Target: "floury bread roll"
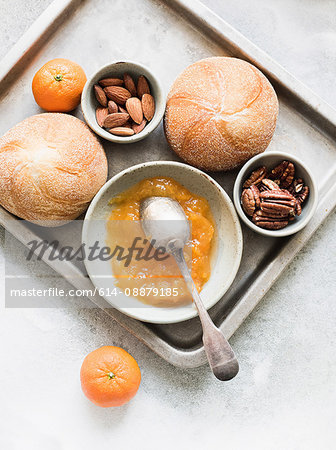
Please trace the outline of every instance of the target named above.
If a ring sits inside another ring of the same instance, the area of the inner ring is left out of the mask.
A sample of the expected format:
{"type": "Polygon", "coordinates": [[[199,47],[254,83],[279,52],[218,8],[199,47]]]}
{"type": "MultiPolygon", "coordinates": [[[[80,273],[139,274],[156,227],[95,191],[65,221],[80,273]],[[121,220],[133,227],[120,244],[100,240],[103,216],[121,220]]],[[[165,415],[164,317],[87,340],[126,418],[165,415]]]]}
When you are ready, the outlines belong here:
{"type": "Polygon", "coordinates": [[[240,165],[253,156],[264,151],[269,144],[275,129],[278,112],[278,100],[273,88],[267,79],[257,68],[243,60],[229,57],[213,57],[198,61],[185,69],[175,81],[168,95],[164,125],[167,139],[173,150],[184,160],[190,164],[209,171],[230,170],[240,165]]]}
{"type": "Polygon", "coordinates": [[[55,113],[47,113],[30,117],[19,123],[7,132],[0,140],[0,204],[6,209],[20,218],[47,226],[55,226],[76,218],[84,211],[93,197],[106,181],[107,175],[107,160],[103,149],[97,138],[82,121],[70,115],[55,113]]]}

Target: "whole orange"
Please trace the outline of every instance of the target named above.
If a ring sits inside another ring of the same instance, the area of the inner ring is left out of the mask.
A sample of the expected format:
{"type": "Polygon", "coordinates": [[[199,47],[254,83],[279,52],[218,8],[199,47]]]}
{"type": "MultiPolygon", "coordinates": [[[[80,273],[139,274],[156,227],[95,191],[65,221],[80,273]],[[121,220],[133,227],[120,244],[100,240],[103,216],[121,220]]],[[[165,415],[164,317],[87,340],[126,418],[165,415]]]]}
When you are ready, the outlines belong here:
{"type": "Polygon", "coordinates": [[[127,352],[120,347],[110,346],[104,346],[89,353],[84,360],[81,369],[80,376],[82,389],[87,398],[97,405],[103,407],[121,406],[133,398],[137,392],[141,381],[141,373],[138,365],[135,359],[127,352]]]}
{"type": "Polygon", "coordinates": [[[82,91],[87,79],[83,69],[76,63],[66,59],[57,58],[48,62],[39,69],[35,75],[32,82],[32,89],[35,100],[39,106],[47,111],[60,112],[67,112],[72,110],[79,105],[82,91]]]}

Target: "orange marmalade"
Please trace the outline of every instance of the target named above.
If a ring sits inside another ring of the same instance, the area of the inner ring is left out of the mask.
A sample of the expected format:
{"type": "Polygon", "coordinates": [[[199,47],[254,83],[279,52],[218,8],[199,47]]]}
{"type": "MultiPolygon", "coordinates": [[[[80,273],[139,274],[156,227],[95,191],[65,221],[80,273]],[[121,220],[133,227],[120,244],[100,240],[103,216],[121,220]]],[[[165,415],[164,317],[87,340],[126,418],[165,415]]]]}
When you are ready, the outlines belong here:
{"type": "MultiPolygon", "coordinates": [[[[113,207],[107,225],[107,243],[110,248],[115,247],[116,243],[123,248],[129,248],[136,235],[145,238],[140,223],[140,204],[142,200],[152,196],[158,196],[169,197],[179,202],[187,216],[191,230],[191,238],[185,247],[185,256],[191,270],[192,276],[198,290],[200,291],[209,278],[211,271],[210,260],[212,243],[214,236],[214,222],[209,205],[206,199],[192,193],[173,179],[168,177],[158,177],[143,180],[131,188],[112,199],[110,203],[113,207]],[[133,221],[132,224],[123,221],[133,221]]],[[[167,255],[165,260],[159,261],[153,259],[146,261],[133,259],[127,267],[119,261],[111,260],[113,273],[116,279],[116,285],[123,291],[145,303],[157,306],[174,306],[188,303],[192,301],[190,294],[173,257],[167,255]]]]}

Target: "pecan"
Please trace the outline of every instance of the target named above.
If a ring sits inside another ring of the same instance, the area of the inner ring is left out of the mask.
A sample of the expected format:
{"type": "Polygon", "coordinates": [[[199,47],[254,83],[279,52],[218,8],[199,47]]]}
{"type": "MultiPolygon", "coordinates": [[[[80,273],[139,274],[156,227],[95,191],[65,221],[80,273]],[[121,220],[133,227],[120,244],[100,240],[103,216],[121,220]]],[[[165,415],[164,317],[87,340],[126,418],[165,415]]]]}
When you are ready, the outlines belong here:
{"type": "Polygon", "coordinates": [[[296,201],[295,209],[295,213],[298,217],[302,212],[302,208],[301,205],[299,201],[296,201]]]}
{"type": "Polygon", "coordinates": [[[280,189],[279,185],[272,180],[266,178],[261,181],[262,185],[264,185],[267,190],[278,190],[280,189]]]}
{"type": "Polygon", "coordinates": [[[296,197],[296,198],[300,203],[300,204],[304,203],[307,198],[309,194],[309,188],[308,186],[304,186],[300,192],[296,197]]]}
{"type": "Polygon", "coordinates": [[[256,209],[257,208],[259,208],[260,204],[260,194],[259,189],[254,185],[250,185],[252,186],[247,189],[246,189],[242,192],[241,201],[243,209],[247,215],[252,216],[256,209]]]}
{"type": "Polygon", "coordinates": [[[288,191],[282,190],[273,190],[269,191],[265,191],[261,193],[260,194],[260,198],[266,201],[288,201],[292,202],[295,201],[295,200],[292,194],[291,195],[288,191]]]}
{"type": "MultiPolygon", "coordinates": [[[[294,197],[287,191],[281,190],[272,190],[260,193],[260,207],[261,213],[256,216],[266,217],[268,221],[262,220],[264,229],[268,227],[267,223],[276,221],[277,222],[285,220],[287,224],[290,217],[295,215],[296,207],[296,201],[294,197]],[[272,218],[275,220],[270,220],[272,218]]],[[[260,218],[255,223],[259,225],[260,218]]],[[[282,226],[278,225],[276,229],[282,228],[282,226]]]]}
{"type": "MultiPolygon", "coordinates": [[[[286,196],[282,191],[277,191],[280,195],[278,196],[274,195],[265,197],[264,195],[262,196],[262,200],[261,201],[266,204],[270,203],[284,205],[289,207],[294,208],[296,203],[296,199],[292,196],[290,198],[287,194],[286,196]]],[[[260,195],[267,193],[265,192],[264,192],[260,195]]],[[[271,191],[273,192],[275,192],[276,191],[271,191]]],[[[270,191],[266,191],[269,192],[271,192],[270,191]]]]}
{"type": "Polygon", "coordinates": [[[292,185],[288,188],[289,192],[293,195],[296,200],[295,213],[298,217],[302,212],[302,205],[308,196],[309,194],[309,190],[308,186],[305,186],[303,180],[300,178],[293,181],[292,185]]]}
{"type": "Polygon", "coordinates": [[[276,183],[280,185],[281,188],[288,188],[292,183],[294,179],[295,171],[295,169],[294,164],[288,161],[283,161],[271,171],[271,175],[270,176],[276,183]]]}
{"type": "Polygon", "coordinates": [[[262,228],[273,230],[276,230],[281,229],[287,226],[288,225],[288,221],[283,221],[271,222],[267,220],[263,221],[260,221],[254,224],[262,228]]]}
{"type": "Polygon", "coordinates": [[[282,220],[286,220],[286,217],[281,215],[282,214],[276,211],[268,212],[264,212],[266,211],[259,209],[261,210],[257,210],[254,214],[255,217],[266,217],[273,220],[273,219],[282,220]]]}
{"type": "Polygon", "coordinates": [[[294,196],[297,194],[299,194],[302,190],[304,186],[304,183],[302,179],[300,178],[296,179],[295,179],[291,185],[290,185],[288,189],[290,193],[294,196]]]}
{"type": "Polygon", "coordinates": [[[295,196],[296,202],[295,212],[298,217],[302,212],[302,205],[307,198],[309,194],[309,190],[308,186],[304,186],[300,192],[300,193],[295,196]]]}
{"type": "Polygon", "coordinates": [[[245,189],[250,187],[253,185],[257,185],[266,177],[267,171],[266,167],[264,166],[262,166],[252,172],[250,176],[244,183],[243,188],[245,188],[245,189]]]}
{"type": "Polygon", "coordinates": [[[288,225],[288,218],[284,217],[279,217],[275,215],[265,213],[265,212],[260,210],[255,212],[252,218],[253,223],[262,228],[271,229],[271,230],[275,230],[283,228],[288,225]]]}
{"type": "Polygon", "coordinates": [[[280,203],[262,202],[260,207],[262,211],[266,212],[264,213],[276,214],[279,216],[287,217],[287,216],[296,214],[295,213],[295,204],[292,206],[285,205],[280,203]]]}

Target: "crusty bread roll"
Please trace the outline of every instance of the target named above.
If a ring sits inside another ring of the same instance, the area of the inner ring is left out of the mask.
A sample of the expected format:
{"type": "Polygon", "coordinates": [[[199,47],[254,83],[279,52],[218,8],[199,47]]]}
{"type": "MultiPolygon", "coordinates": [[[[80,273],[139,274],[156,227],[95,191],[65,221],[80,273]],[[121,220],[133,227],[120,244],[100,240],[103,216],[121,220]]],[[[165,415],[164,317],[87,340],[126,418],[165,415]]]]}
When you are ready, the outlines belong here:
{"type": "Polygon", "coordinates": [[[70,115],[54,113],[47,113],[30,117],[19,123],[7,132],[0,140],[0,204],[10,212],[21,218],[47,226],[56,226],[79,216],[86,208],[93,197],[105,182],[107,177],[107,161],[103,148],[97,138],[82,121],[70,115]]]}
{"type": "Polygon", "coordinates": [[[240,165],[253,156],[264,151],[269,144],[274,132],[278,111],[278,100],[273,88],[267,79],[257,68],[243,60],[229,57],[211,57],[197,62],[186,68],[175,81],[168,95],[164,124],[167,140],[174,151],[183,159],[190,164],[209,171],[230,170],[240,165]]]}

